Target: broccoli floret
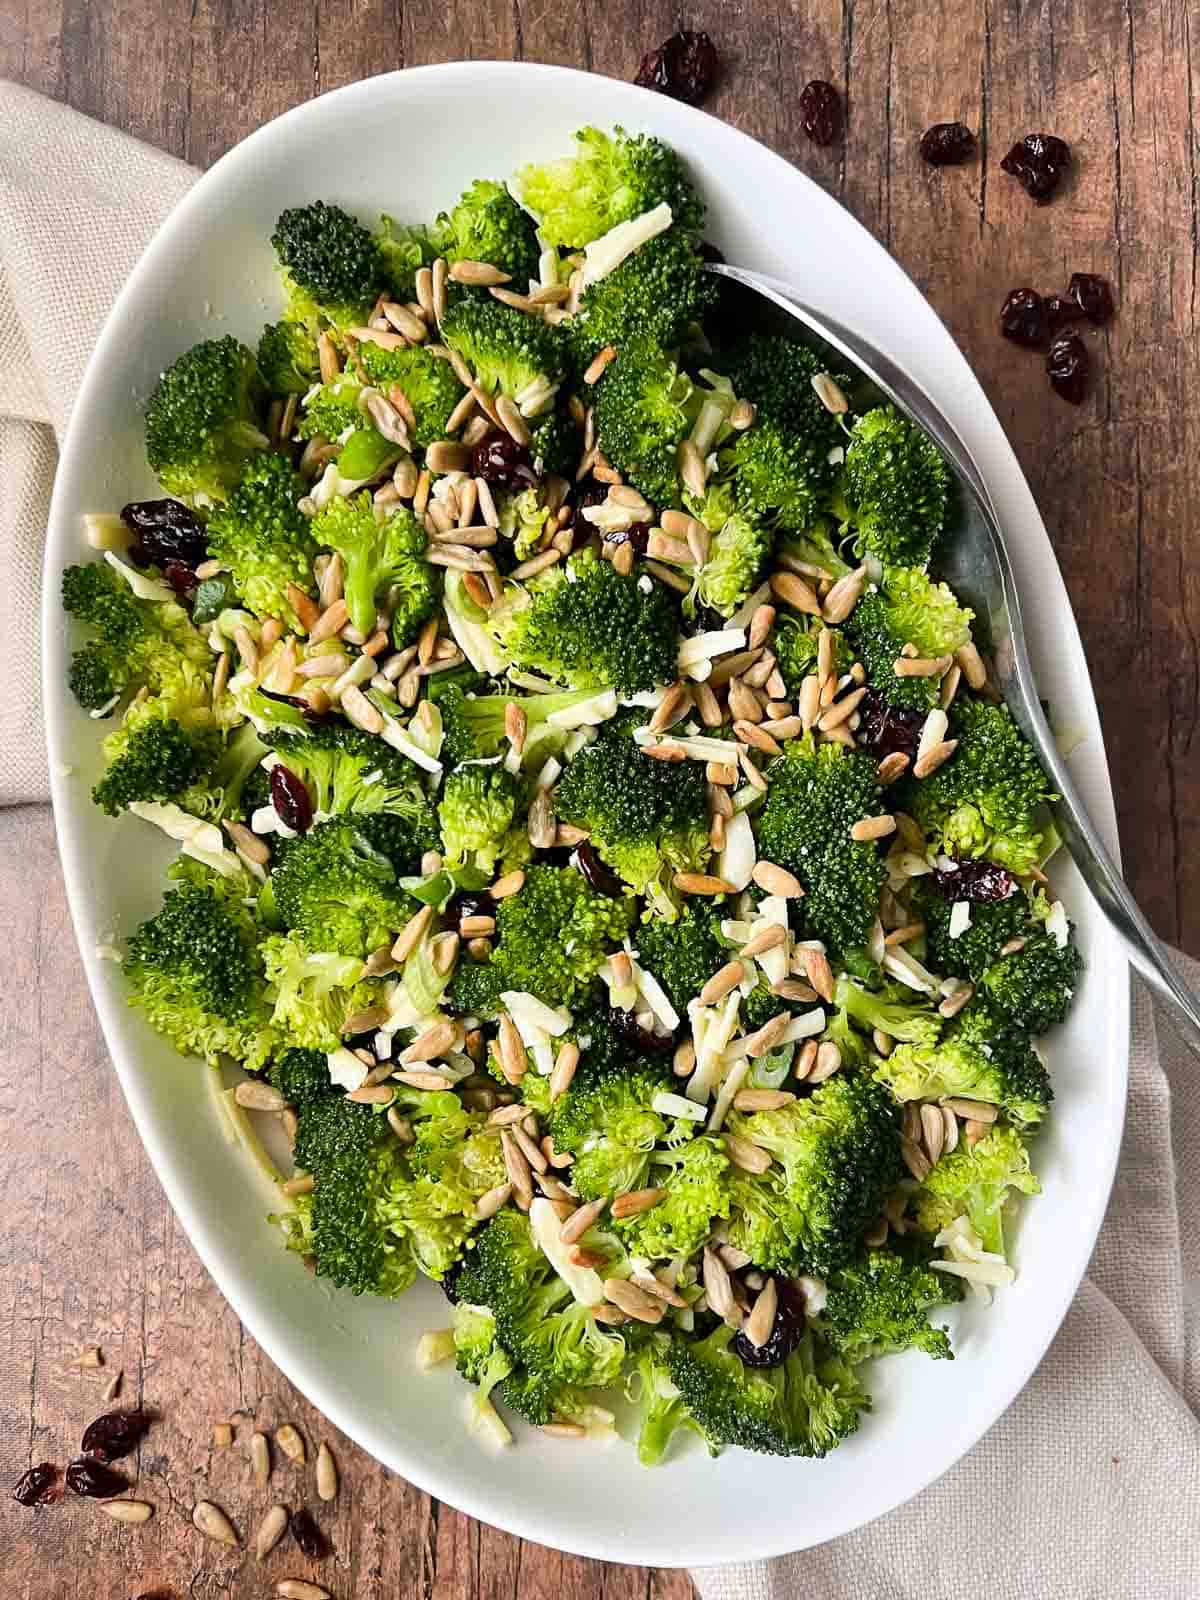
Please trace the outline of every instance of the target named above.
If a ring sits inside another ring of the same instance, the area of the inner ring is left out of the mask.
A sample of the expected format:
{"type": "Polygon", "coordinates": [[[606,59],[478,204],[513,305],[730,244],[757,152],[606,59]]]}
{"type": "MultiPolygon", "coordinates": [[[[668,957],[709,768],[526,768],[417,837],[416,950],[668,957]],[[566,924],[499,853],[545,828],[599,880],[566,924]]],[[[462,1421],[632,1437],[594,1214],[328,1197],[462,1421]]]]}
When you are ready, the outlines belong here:
{"type": "Polygon", "coordinates": [[[592,242],[611,228],[666,203],[671,207],[673,223],[681,230],[698,235],[703,223],[704,206],[685,174],[681,160],[674,151],[654,137],[643,135],[630,136],[618,127],[610,134],[589,126],[575,133],[576,148],[572,155],[550,163],[526,166],[516,174],[515,186],[523,204],[537,219],[540,232],[547,245],[578,249],[592,242]]]}
{"type": "Polygon", "coordinates": [[[283,1051],[272,1064],[267,1074],[270,1084],[279,1091],[298,1114],[302,1114],[319,1101],[338,1093],[337,1089],[330,1079],[326,1054],[317,1050],[290,1048],[283,1051]]]}
{"type": "MultiPolygon", "coordinates": [[[[513,1372],[501,1383],[500,1392],[505,1401],[534,1423],[570,1418],[581,1410],[580,1390],[611,1385],[618,1379],[627,1351],[622,1337],[596,1323],[588,1308],[576,1303],[569,1288],[535,1244],[529,1221],[517,1211],[502,1210],[480,1232],[455,1285],[458,1303],[489,1312],[494,1323],[494,1339],[508,1356],[513,1372]]],[[[487,1328],[474,1324],[460,1368],[469,1376],[494,1372],[491,1353],[482,1342],[487,1328]]],[[[534,1207],[549,1206],[549,1202],[538,1199],[534,1207]]]]}
{"type": "Polygon", "coordinates": [[[940,1040],[933,1044],[903,1043],[876,1067],[874,1076],[902,1102],[959,1096],[988,1102],[1003,1108],[1011,1121],[1022,1127],[1033,1127],[1042,1120],[1053,1096],[1048,1074],[1025,1034],[978,996],[945,1029],[940,1040]]]}
{"type": "Polygon", "coordinates": [[[472,865],[489,875],[493,872],[517,813],[518,789],[513,777],[502,767],[474,765],[451,772],[447,777],[438,809],[445,858],[450,866],[472,865]]]}
{"type": "Polygon", "coordinates": [[[370,435],[375,433],[358,402],[364,386],[355,374],[345,373],[316,389],[307,397],[297,428],[298,435],[304,439],[322,438],[331,441],[339,440],[349,429],[370,435]]]}
{"type": "Polygon", "coordinates": [[[144,688],[163,700],[175,716],[208,707],[213,657],[202,634],[193,626],[184,608],[173,602],[140,601],[109,564],[98,562],[66,568],[62,578],[62,605],[67,614],[93,631],[95,637],[73,654],[67,682],[83,709],[100,710],[128,691],[144,688]]]}
{"type": "Polygon", "coordinates": [[[512,990],[532,992],[550,1006],[571,1005],[585,992],[609,953],[627,933],[636,911],[632,899],[617,900],[595,893],[575,870],[538,864],[527,868],[522,890],[501,900],[496,908],[497,946],[487,963],[460,962],[449,994],[456,1010],[494,1016],[501,991],[512,990]]]}
{"type": "Polygon", "coordinates": [[[372,342],[364,342],[359,347],[362,364],[372,384],[386,392],[392,385],[399,385],[413,412],[416,423],[408,429],[414,444],[423,448],[436,440],[444,438],[450,414],[463,396],[462,387],[450,363],[433,355],[423,346],[412,345],[390,350],[372,342]]]}
{"type": "Polygon", "coordinates": [[[753,520],[791,533],[804,533],[817,518],[827,489],[829,472],[822,459],[819,463],[803,437],[788,432],[779,424],[764,416],[742,434],[722,458],[732,467],[738,507],[753,520]]]}
{"type": "Polygon", "coordinates": [[[905,643],[912,643],[918,656],[929,660],[951,655],[970,641],[972,612],[959,606],[949,587],[932,581],[916,568],[888,568],[880,588],[861,597],[847,623],[846,631],[866,669],[867,678],[889,704],[928,710],[940,704],[941,684],[939,677],[898,677],[893,669],[905,643]]]}
{"type": "Polygon", "coordinates": [[[914,880],[910,892],[910,907],[914,916],[925,923],[926,963],[936,973],[967,978],[977,983],[997,959],[1002,947],[1026,928],[1031,917],[1028,897],[1019,889],[1004,899],[970,904],[970,923],[957,937],[951,939],[949,929],[953,901],[927,875],[914,880]]]}
{"type": "Polygon", "coordinates": [[[660,584],[645,593],[635,576],[619,574],[611,564],[584,556],[573,558],[566,570],[561,564],[488,614],[488,630],[517,665],[575,688],[612,689],[624,697],[672,681],[677,671],[679,617],[660,584]]]}
{"type": "Polygon", "coordinates": [[[654,1111],[650,1102],[665,1086],[665,1072],[651,1068],[605,1074],[573,1083],[571,1090],[554,1105],[550,1125],[556,1148],[576,1156],[571,1168],[571,1183],[586,1200],[646,1187],[652,1157],[658,1144],[683,1141],[691,1137],[691,1127],[654,1111]]]}
{"type": "Polygon", "coordinates": [[[681,1016],[709,979],[729,958],[728,951],[717,934],[712,914],[699,906],[695,900],[687,900],[675,921],[655,918],[637,928],[636,941],[640,964],[656,978],[681,1016]]]}
{"type": "Polygon", "coordinates": [[[264,328],[257,349],[257,364],[263,380],[272,393],[278,396],[303,395],[319,380],[319,362],[316,341],[311,330],[303,322],[284,320],[264,328]]]}
{"type": "Polygon", "coordinates": [[[198,868],[166,895],[162,908],[130,936],[122,969],[130,987],[129,1003],[143,1012],[149,1024],[184,1054],[198,1054],[214,1065],[227,1054],[249,1069],[260,1067],[270,1056],[274,1042],[258,928],[241,900],[252,893],[249,881],[225,880],[198,868]]]}
{"type": "Polygon", "coordinates": [[[732,1445],[771,1455],[821,1457],[854,1432],[870,1401],[849,1364],[835,1354],[810,1327],[782,1364],[771,1368],[746,1367],[732,1347],[736,1332],[722,1323],[703,1340],[673,1339],[667,1354],[667,1368],[685,1406],[714,1451],[732,1445]]]}
{"type": "Polygon", "coordinates": [[[1040,1194],[1040,1184],[1030,1168],[1028,1152],[1020,1134],[1012,1127],[996,1125],[972,1149],[963,1141],[936,1164],[916,1195],[916,1218],[920,1229],[935,1235],[963,1214],[981,1238],[984,1250],[1005,1255],[1003,1223],[1006,1204],[1014,1193],[1040,1194]]]}
{"type": "Polygon", "coordinates": [[[307,487],[286,457],[269,452],[250,461],[227,502],[211,518],[208,525],[209,556],[228,566],[241,599],[257,617],[275,616],[293,628],[300,625],[286,593],[290,583],[311,596],[313,589],[312,563],[316,551],[307,520],[297,508],[307,487]]]}
{"type": "Polygon", "coordinates": [[[835,1272],[828,1285],[828,1298],[821,1316],[821,1330],[834,1349],[852,1366],[870,1357],[916,1348],[936,1359],[954,1359],[947,1329],[932,1327],[927,1316],[930,1308],[961,1298],[961,1286],[948,1275],[930,1271],[924,1258],[910,1251],[903,1255],[894,1251],[872,1250],[835,1272]]]}
{"type": "Polygon", "coordinates": [[[495,497],[500,534],[512,542],[514,556],[521,562],[536,552],[542,543],[551,514],[535,486],[518,492],[508,490],[498,491],[495,497]]]}
{"type": "Polygon", "coordinates": [[[879,1215],[884,1196],[900,1177],[899,1111],[887,1092],[865,1075],[842,1073],[826,1081],[810,1096],[776,1111],[730,1114],[728,1130],[772,1154],[775,1163],[762,1176],[738,1173],[733,1182],[733,1210],[729,1231],[730,1241],[748,1252],[757,1265],[770,1269],[805,1270],[825,1276],[856,1254],[864,1228],[879,1215]]]}
{"type": "Polygon", "coordinates": [[[738,396],[754,404],[759,419],[767,419],[802,442],[807,454],[809,475],[816,484],[831,485],[837,469],[827,460],[830,450],[845,443],[838,417],[828,411],[813,388],[813,378],[825,372],[844,389],[852,388],[852,380],[845,374],[831,369],[827,361],[796,339],[755,332],[714,360],[731,381],[738,396]]]}
{"type": "Polygon", "coordinates": [[[1022,949],[1002,958],[982,976],[983,989],[989,1001],[1008,1015],[1013,1024],[1036,1036],[1064,1021],[1069,1011],[1083,963],[1077,948],[1069,943],[1061,947],[1053,936],[1038,931],[1029,935],[1022,949]]]}
{"type": "Polygon", "coordinates": [[[267,448],[270,442],[261,427],[262,383],[253,353],[231,336],[199,343],[180,357],[163,373],[145,409],[145,443],[148,463],[169,494],[221,501],[236,483],[249,457],[267,448]]]}
{"type": "Polygon", "coordinates": [[[353,626],[364,636],[374,630],[378,600],[386,590],[391,593],[393,641],[399,649],[413,640],[436,606],[439,592],[436,570],[423,559],[427,541],[425,533],[407,507],[395,510],[381,523],[376,520],[371,494],[365,492],[348,498],[337,498],[312,521],[312,532],[317,541],[341,555],[345,564],[345,598],[353,626]]]}
{"type": "Polygon", "coordinates": [[[954,754],[927,779],[907,781],[902,802],[940,851],[953,858],[984,858],[998,862],[1020,877],[1040,863],[1053,830],[1040,814],[1045,804],[1055,798],[1032,747],[1019,732],[1007,707],[961,698],[950,709],[948,737],[958,741],[954,754]]]}
{"type": "Polygon", "coordinates": [[[837,979],[834,998],[840,1026],[837,1043],[849,1042],[851,1055],[861,1055],[863,1046],[848,1033],[851,1020],[866,1032],[879,1028],[895,1040],[931,1046],[938,1040],[942,1026],[942,1018],[909,989],[893,985],[880,992],[871,991],[845,973],[837,979]]]}
{"type": "Polygon", "coordinates": [[[614,1223],[614,1229],[630,1256],[654,1260],[692,1257],[710,1237],[715,1220],[729,1217],[731,1201],[728,1179],[730,1164],[719,1139],[699,1137],[655,1149],[648,1174],[649,1185],[665,1188],[665,1200],[649,1210],[614,1223]]]}
{"type": "Polygon", "coordinates": [[[925,565],[946,521],[951,478],[946,463],[933,441],[918,427],[890,406],[879,407],[861,416],[854,426],[845,462],[845,493],[853,508],[853,520],[861,547],[889,566],[918,567],[925,565]]]}
{"type": "Polygon", "coordinates": [[[441,230],[423,225],[402,223],[384,213],[374,237],[380,255],[386,287],[401,302],[416,299],[416,273],[422,267],[431,264],[439,253],[441,230]]]}
{"type": "Polygon", "coordinates": [[[441,710],[443,721],[442,760],[450,766],[495,755],[506,746],[505,719],[507,706],[515,704],[526,716],[527,746],[534,731],[544,728],[549,717],[556,712],[566,710],[593,696],[591,687],[554,694],[515,696],[491,694],[476,695],[466,692],[460,684],[442,682],[450,674],[442,674],[431,680],[431,697],[441,710]]]}
{"type": "Polygon", "coordinates": [[[604,734],[569,762],[555,791],[555,814],[589,832],[591,846],[637,893],[645,893],[650,884],[668,879],[674,871],[701,871],[709,853],[706,787],[702,767],[693,761],[671,765],[647,757],[624,731],[618,729],[604,734]]]}
{"type": "Polygon", "coordinates": [[[770,532],[753,516],[743,511],[734,511],[714,529],[707,558],[695,571],[689,606],[699,605],[729,617],[742,605],[752,591],[772,544],[770,532]]]}
{"type": "MultiPolygon", "coordinates": [[[[811,618],[782,613],[776,620],[772,642],[772,648],[789,697],[794,699],[800,694],[804,679],[816,672],[819,634],[822,624],[810,626],[811,618]]],[[[848,669],[853,659],[853,653],[840,629],[829,630],[835,638],[834,669],[838,676],[848,669]]]]}
{"type": "Polygon", "coordinates": [[[537,278],[540,252],[534,226],[529,216],[501,184],[492,180],[481,179],[475,181],[463,194],[452,211],[440,215],[435,226],[442,253],[450,263],[463,259],[486,262],[510,274],[522,290],[527,279],[537,278]]]}
{"type": "Polygon", "coordinates": [[[220,736],[210,722],[196,727],[186,727],[155,701],[148,704],[105,741],[106,771],[92,792],[92,800],[112,817],[136,801],[173,801],[195,814],[207,809],[203,794],[192,795],[188,792],[201,784],[216,765],[221,749],[220,736]]]}
{"type": "Polygon", "coordinates": [[[567,411],[556,409],[533,421],[531,451],[535,463],[542,475],[554,475],[573,480],[581,449],[581,434],[567,411]]]}
{"type": "Polygon", "coordinates": [[[437,847],[439,840],[436,818],[428,798],[415,781],[411,763],[379,739],[345,723],[333,722],[312,728],[306,733],[282,732],[270,736],[269,743],[282,763],[306,784],[312,797],[314,812],[329,816],[351,815],[360,820],[385,815],[395,818],[399,826],[389,836],[387,848],[373,837],[372,842],[390,856],[400,873],[414,873],[424,850],[437,847]]]}
{"type": "Polygon", "coordinates": [[[383,263],[378,244],[368,229],[339,207],[319,201],[282,212],[271,237],[288,291],[292,317],[312,323],[320,314],[338,326],[364,322],[384,282],[383,263]]]}
{"type": "Polygon", "coordinates": [[[539,380],[549,396],[563,369],[563,349],[556,330],[542,320],[491,299],[462,298],[449,308],[441,324],[444,341],[471,367],[480,386],[490,394],[501,393],[513,399],[539,380]]]}
{"type": "Polygon", "coordinates": [[[396,883],[396,872],[390,861],[366,839],[353,820],[335,819],[319,823],[288,845],[271,876],[275,905],[284,927],[302,940],[310,949],[363,958],[385,942],[391,942],[411,914],[411,903],[396,883]]]}
{"type": "Polygon", "coordinates": [[[716,299],[717,281],[707,274],[694,235],[673,226],[642,245],[611,272],[584,289],[578,313],[566,324],[565,333],[580,371],[602,347],[612,344],[620,351],[631,338],[649,340],[665,349],[675,349],[682,343],[690,325],[701,321],[716,299]]]}
{"type": "Polygon", "coordinates": [[[680,504],[680,484],[677,457],[678,446],[688,435],[692,426],[687,403],[693,386],[669,355],[647,339],[629,339],[599,381],[595,391],[596,433],[601,450],[626,479],[660,510],[680,504]]]}
{"type": "Polygon", "coordinates": [[[294,938],[271,934],[260,945],[264,971],[276,991],[272,1019],[278,1032],[292,1044],[317,1051],[330,1052],[341,1046],[341,1027],[345,1018],[379,1002],[382,994],[380,983],[365,979],[362,960],[319,949],[310,950],[294,938]]]}
{"type": "Polygon", "coordinates": [[[667,1360],[668,1341],[666,1337],[652,1335],[641,1342],[636,1351],[636,1365],[627,1391],[639,1408],[638,1458],[643,1466],[653,1466],[663,1462],[674,1435],[682,1428],[704,1437],[703,1431],[690,1416],[679,1390],[671,1376],[667,1360]]]}
{"type": "Polygon", "coordinates": [[[810,736],[787,744],[784,756],[773,765],[767,801],[757,821],[758,855],[797,874],[806,892],[799,911],[811,932],[841,951],[864,946],[875,917],[886,870],[874,844],[853,841],[849,830],[859,820],[883,811],[872,758],[830,742],[818,746],[810,736]]]}

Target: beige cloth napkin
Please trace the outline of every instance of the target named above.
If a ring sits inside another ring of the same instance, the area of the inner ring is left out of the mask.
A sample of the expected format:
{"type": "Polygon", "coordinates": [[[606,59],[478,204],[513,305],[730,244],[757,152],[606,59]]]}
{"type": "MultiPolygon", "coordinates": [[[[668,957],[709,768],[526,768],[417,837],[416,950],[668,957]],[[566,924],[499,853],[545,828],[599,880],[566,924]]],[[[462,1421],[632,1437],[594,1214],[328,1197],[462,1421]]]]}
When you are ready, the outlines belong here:
{"type": "MultiPolygon", "coordinates": [[[[1165,1025],[1157,1034],[1150,1000],[1140,985],[1136,993],[1129,1119],[1116,1189],[1091,1270],[1054,1345],[1027,1390],[972,1454],[918,1499],[855,1534],[791,1558],[695,1573],[704,1600],[781,1600],[794,1594],[829,1600],[1194,1600],[1200,1589],[1200,1075],[1165,1025]]],[[[0,397],[0,635],[10,640],[9,692],[0,703],[0,801],[43,800],[47,788],[36,691],[38,577],[57,432],[64,428],[92,343],[111,302],[156,226],[195,178],[193,169],[29,92],[0,82],[0,369],[7,375],[0,397]]],[[[1180,961],[1189,982],[1200,982],[1200,965],[1180,961]]]]}

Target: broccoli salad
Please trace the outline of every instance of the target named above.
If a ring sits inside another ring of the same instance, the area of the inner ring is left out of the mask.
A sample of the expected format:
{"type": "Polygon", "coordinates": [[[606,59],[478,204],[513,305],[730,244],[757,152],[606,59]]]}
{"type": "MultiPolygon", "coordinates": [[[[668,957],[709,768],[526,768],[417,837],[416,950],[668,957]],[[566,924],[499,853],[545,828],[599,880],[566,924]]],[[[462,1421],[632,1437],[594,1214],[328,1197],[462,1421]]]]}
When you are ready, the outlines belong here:
{"type": "Polygon", "coordinates": [[[1044,869],[1056,845],[1045,776],[990,682],[969,611],[938,577],[938,546],[954,537],[953,484],[932,442],[821,348],[753,329],[705,267],[704,207],[679,155],[653,137],[583,128],[569,153],[500,182],[481,178],[436,220],[365,224],[331,201],[284,210],[273,230],[284,308],[253,349],[230,335],[196,344],[163,373],[145,408],[146,457],[166,496],[86,519],[95,559],[63,573],[63,607],[79,632],[69,682],[82,709],[110,724],[93,800],[126,828],[157,827],[180,845],[159,913],[126,934],[120,956],[132,1006],[180,1051],[208,1063],[220,1113],[278,1186],[273,1221],[307,1269],[348,1293],[398,1296],[424,1274],[449,1302],[418,1361],[458,1365],[470,1427],[506,1444],[518,1418],[564,1439],[611,1435],[619,1396],[640,1406],[639,1459],[656,1464],[691,1431],[707,1446],[819,1457],[856,1431],[870,1406],[868,1361],[904,1349],[953,1358],[939,1307],[1010,1283],[1010,1203],[1039,1190],[1030,1155],[1053,1096],[1035,1038],[1065,1018],[1082,964],[1044,869]],[[276,1168],[258,1134],[282,1126],[293,1169],[276,1168]]]}

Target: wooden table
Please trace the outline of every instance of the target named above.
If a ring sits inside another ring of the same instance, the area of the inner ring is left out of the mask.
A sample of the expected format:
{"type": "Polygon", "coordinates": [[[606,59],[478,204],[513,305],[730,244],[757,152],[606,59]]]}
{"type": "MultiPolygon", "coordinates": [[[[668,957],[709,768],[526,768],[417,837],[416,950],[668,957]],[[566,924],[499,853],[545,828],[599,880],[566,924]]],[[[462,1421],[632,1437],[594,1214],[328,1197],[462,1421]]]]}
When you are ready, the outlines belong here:
{"type": "MultiPolygon", "coordinates": [[[[1200,955],[1200,771],[1195,760],[1200,602],[1189,502],[1200,482],[1200,344],[1196,341],[1198,210],[1189,14],[1181,0],[1069,0],[1036,9],[1006,0],[813,0],[804,8],[755,0],[735,9],[703,0],[684,19],[710,31],[724,54],[725,79],[708,108],[771,144],[839,197],[889,246],[929,296],[969,355],[1014,443],[1047,519],[1074,600],[1103,714],[1131,882],[1161,934],[1200,955]],[[1036,359],[997,336],[997,307],[1013,285],[1060,290],[1074,269],[1107,274],[1121,303],[1117,321],[1090,341],[1098,369],[1091,396],[1078,411],[1051,396],[1036,359]],[[1009,143],[1031,129],[1061,133],[1075,148],[1077,175],[1052,207],[1038,210],[997,165],[1009,143]],[[818,150],[802,136],[795,101],[808,78],[829,77],[849,94],[846,142],[818,150]],[[917,159],[916,138],[931,121],[961,118],[980,131],[980,159],[964,169],[933,173],[917,159]]],[[[264,1423],[293,1419],[311,1440],[329,1437],[342,1466],[342,1496],[325,1521],[338,1555],[323,1571],[338,1597],[686,1599],[687,1577],[569,1559],[478,1525],[391,1477],[326,1427],[247,1338],[180,1233],[130,1127],[91,1012],[67,918],[48,812],[29,808],[0,818],[0,947],[10,953],[6,1001],[0,1012],[3,1270],[0,1274],[0,1477],[13,1478],[32,1461],[66,1458],[101,1403],[102,1381],[64,1372],[66,1360],[91,1341],[164,1416],[142,1453],[140,1488],[160,1509],[147,1528],[126,1531],[80,1502],[32,1516],[4,1500],[5,1593],[23,1597],[267,1594],[254,1561],[226,1559],[191,1530],[187,1511],[203,1491],[233,1507],[243,1503],[246,1425],[232,1451],[211,1448],[211,1425],[241,1407],[264,1423]]],[[[631,77],[640,53],[679,24],[675,8],[638,1],[484,6],[457,0],[0,0],[0,71],[204,167],[266,119],[321,91],[384,70],[464,55],[549,60],[631,77]]]]}

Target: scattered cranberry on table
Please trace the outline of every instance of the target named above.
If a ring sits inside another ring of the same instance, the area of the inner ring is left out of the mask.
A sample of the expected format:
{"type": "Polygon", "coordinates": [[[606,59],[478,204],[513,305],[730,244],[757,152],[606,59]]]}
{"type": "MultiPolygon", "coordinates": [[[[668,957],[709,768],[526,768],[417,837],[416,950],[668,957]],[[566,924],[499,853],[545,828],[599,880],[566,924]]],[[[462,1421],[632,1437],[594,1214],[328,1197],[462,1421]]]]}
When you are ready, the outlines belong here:
{"type": "Polygon", "coordinates": [[[1048,203],[1056,192],[1071,160],[1070,147],[1060,138],[1052,134],[1032,133],[1015,143],[1000,163],[1002,170],[1018,179],[1034,201],[1040,205],[1048,203]]]}
{"type": "Polygon", "coordinates": [[[1047,374],[1054,391],[1071,404],[1079,405],[1085,397],[1090,366],[1090,359],[1087,348],[1078,334],[1069,334],[1056,339],[1051,346],[1046,359],[1047,374]]]}
{"type": "Polygon", "coordinates": [[[699,104],[711,90],[718,70],[718,54],[707,32],[686,30],[675,33],[656,49],[644,54],[634,81],[637,86],[647,88],[692,105],[699,104]]]}
{"type": "Polygon", "coordinates": [[[975,153],[976,140],[974,132],[961,122],[935,123],[922,134],[918,151],[926,163],[933,166],[961,165],[975,153]]]}
{"type": "Polygon", "coordinates": [[[1107,280],[1101,276],[1089,273],[1074,273],[1070,280],[1068,294],[1077,306],[1080,313],[1096,326],[1100,326],[1108,322],[1114,314],[1115,308],[1111,288],[1107,280]]]}
{"type": "Polygon", "coordinates": [[[822,80],[812,80],[802,90],[799,101],[803,130],[812,141],[820,146],[829,146],[837,137],[842,127],[842,108],[840,96],[834,85],[822,80]]]}
{"type": "Polygon", "coordinates": [[[1045,305],[1041,295],[1031,288],[1023,287],[1012,290],[1005,299],[1000,314],[1000,329],[1004,337],[1015,343],[1028,348],[1042,348],[1046,334],[1045,305]]]}

